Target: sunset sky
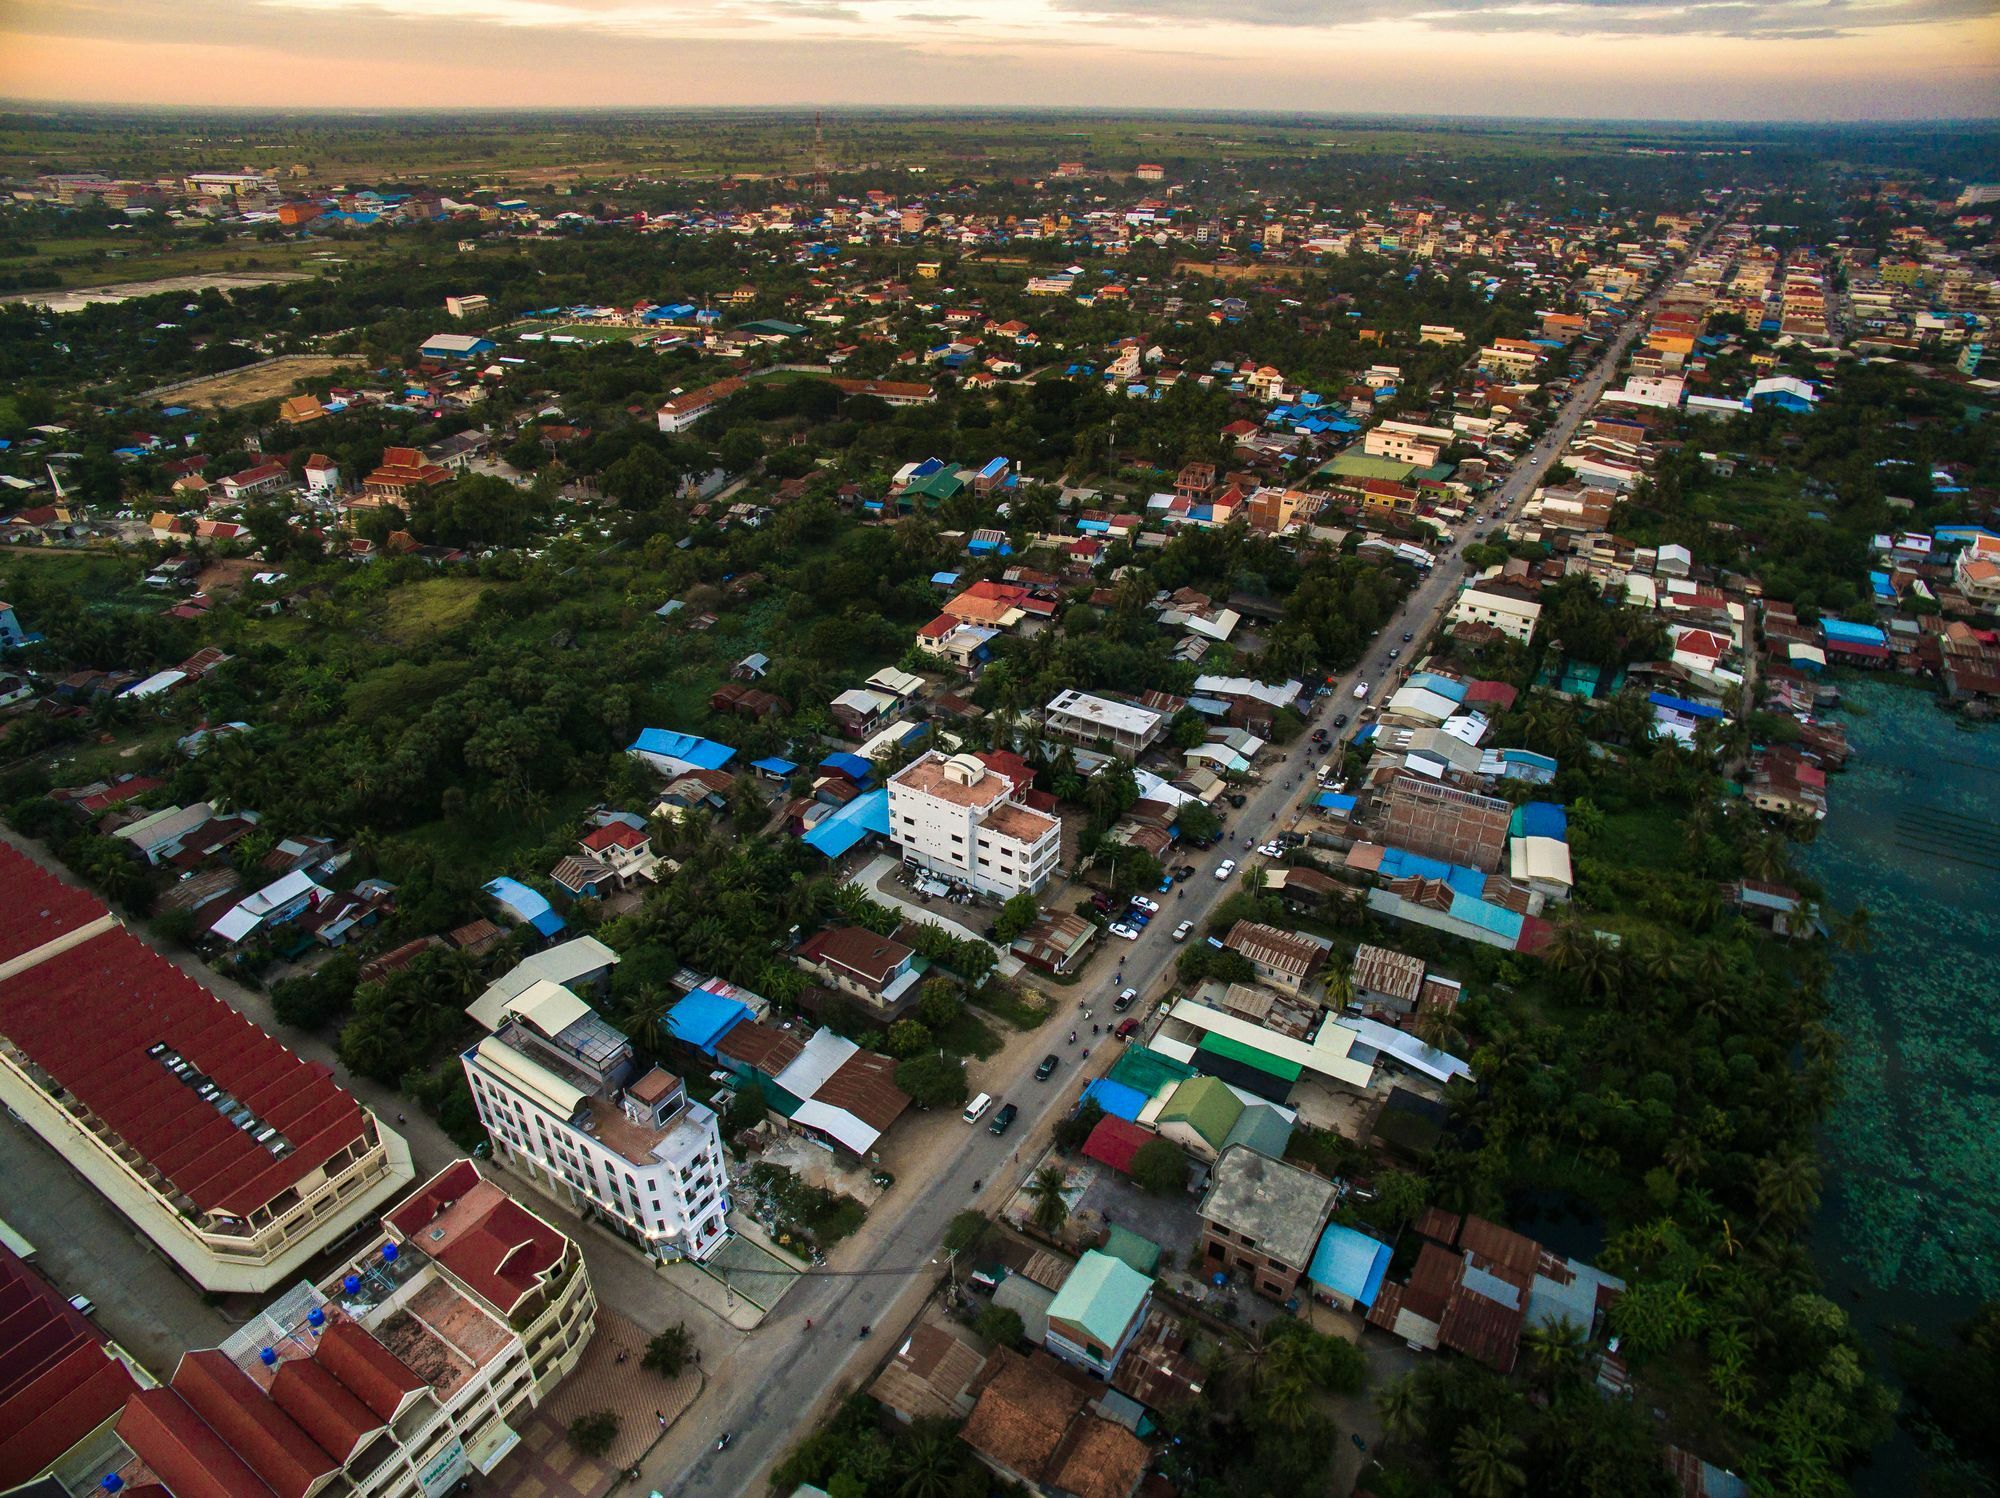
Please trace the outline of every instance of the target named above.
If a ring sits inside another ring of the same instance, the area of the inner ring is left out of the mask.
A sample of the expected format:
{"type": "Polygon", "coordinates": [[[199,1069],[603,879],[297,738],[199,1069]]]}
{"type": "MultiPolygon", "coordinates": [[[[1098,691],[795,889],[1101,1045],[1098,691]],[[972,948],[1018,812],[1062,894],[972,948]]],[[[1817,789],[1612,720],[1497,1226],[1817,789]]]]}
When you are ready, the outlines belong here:
{"type": "Polygon", "coordinates": [[[22,101],[371,108],[698,105],[1218,107],[1297,111],[1610,117],[1846,120],[2000,116],[2000,4],[1986,0],[1150,0],[442,0],[0,0],[0,97],[22,101]]]}

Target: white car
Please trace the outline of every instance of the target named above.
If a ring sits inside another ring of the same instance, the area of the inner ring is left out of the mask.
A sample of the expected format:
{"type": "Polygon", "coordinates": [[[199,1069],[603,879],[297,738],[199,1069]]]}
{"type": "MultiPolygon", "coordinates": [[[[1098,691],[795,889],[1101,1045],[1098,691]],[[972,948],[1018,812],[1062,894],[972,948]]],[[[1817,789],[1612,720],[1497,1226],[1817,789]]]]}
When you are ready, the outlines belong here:
{"type": "Polygon", "coordinates": [[[1355,700],[1365,700],[1370,692],[1370,683],[1363,681],[1357,684],[1353,690],[1352,695],[1355,700]]]}
{"type": "Polygon", "coordinates": [[[1114,935],[1129,941],[1136,941],[1140,934],[1139,930],[1122,922],[1111,923],[1108,929],[1114,935]]]}
{"type": "Polygon", "coordinates": [[[1275,841],[1258,846],[1257,852],[1262,856],[1275,858],[1282,855],[1283,850],[1275,841]]]}
{"type": "Polygon", "coordinates": [[[1172,934],[1172,940],[1177,943],[1184,942],[1192,932],[1195,924],[1190,920],[1183,920],[1174,930],[1172,934]]]}
{"type": "Polygon", "coordinates": [[[1160,907],[1157,901],[1142,895],[1134,895],[1130,901],[1131,905],[1151,915],[1159,913],[1160,907]]]}
{"type": "Polygon", "coordinates": [[[1232,859],[1224,859],[1214,872],[1215,879],[1219,881],[1225,881],[1232,876],[1236,868],[1236,862],[1232,859]]]}

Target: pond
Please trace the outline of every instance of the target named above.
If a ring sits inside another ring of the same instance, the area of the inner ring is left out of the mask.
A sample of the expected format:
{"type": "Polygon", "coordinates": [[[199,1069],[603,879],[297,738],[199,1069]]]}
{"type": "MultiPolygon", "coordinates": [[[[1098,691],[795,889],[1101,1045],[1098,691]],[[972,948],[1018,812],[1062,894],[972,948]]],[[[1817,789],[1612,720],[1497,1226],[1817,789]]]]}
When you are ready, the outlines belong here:
{"type": "MultiPolygon", "coordinates": [[[[1824,1197],[1810,1242],[1830,1289],[1879,1353],[1886,1324],[1905,1321],[1936,1337],[1980,1299],[2000,1290],[2000,989],[2000,728],[1964,726],[1923,691],[1892,681],[1843,683],[1852,759],[1830,786],[1830,816],[1798,861],[1824,886],[1829,915],[1864,904],[1871,913],[1871,949],[1836,953],[1830,994],[1833,1026],[1844,1038],[1843,1093],[1822,1129],[1824,1197]]],[[[1909,1491],[1912,1453],[1900,1434],[1859,1484],[1872,1492],[1909,1491]]]]}

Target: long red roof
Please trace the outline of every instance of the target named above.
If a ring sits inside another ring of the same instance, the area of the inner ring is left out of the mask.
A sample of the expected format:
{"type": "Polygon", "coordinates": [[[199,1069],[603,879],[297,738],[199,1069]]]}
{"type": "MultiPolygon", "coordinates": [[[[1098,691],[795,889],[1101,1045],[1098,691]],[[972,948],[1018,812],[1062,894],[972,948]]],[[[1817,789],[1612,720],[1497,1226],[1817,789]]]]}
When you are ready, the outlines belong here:
{"type": "Polygon", "coordinates": [[[0,963],[9,962],[106,915],[105,905],[90,892],[63,884],[6,843],[0,843],[0,963]]]}
{"type": "Polygon", "coordinates": [[[0,1490],[27,1482],[118,1411],[138,1385],[125,1365],[110,1354],[91,1323],[64,1302],[56,1290],[7,1249],[0,1248],[0,1490]]]}

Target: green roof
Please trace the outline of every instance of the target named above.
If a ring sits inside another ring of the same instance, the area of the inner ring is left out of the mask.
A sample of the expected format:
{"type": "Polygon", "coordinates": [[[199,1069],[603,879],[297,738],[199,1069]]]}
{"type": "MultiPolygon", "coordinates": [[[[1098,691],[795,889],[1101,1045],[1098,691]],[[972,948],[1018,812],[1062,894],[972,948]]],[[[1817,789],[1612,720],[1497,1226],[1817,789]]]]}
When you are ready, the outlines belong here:
{"type": "Polygon", "coordinates": [[[1122,1260],[1093,1249],[1082,1256],[1048,1307],[1047,1317],[1080,1326],[1097,1344],[1108,1350],[1117,1348],[1152,1288],[1152,1280],[1122,1260]]]}
{"type": "Polygon", "coordinates": [[[1241,1144],[1273,1159],[1283,1159],[1291,1138],[1292,1126],[1276,1108],[1261,1104],[1247,1105],[1231,1130],[1224,1147],[1241,1144]]]}
{"type": "Polygon", "coordinates": [[[906,499],[919,497],[939,501],[951,500],[964,490],[965,484],[950,470],[941,470],[907,486],[902,497],[906,499]]]}
{"type": "Polygon", "coordinates": [[[1126,1047],[1108,1074],[1109,1079],[1132,1088],[1148,1098],[1154,1097],[1169,1084],[1186,1080],[1196,1075],[1194,1068],[1141,1045],[1126,1047]]]}
{"type": "Polygon", "coordinates": [[[1296,1082],[1302,1074],[1303,1067],[1271,1055],[1245,1043],[1210,1031],[1205,1035],[1198,1048],[1220,1057],[1247,1065],[1286,1082],[1296,1082]]]}
{"type": "Polygon", "coordinates": [[[1351,452],[1338,455],[1323,466],[1319,472],[1336,476],[1357,479],[1379,479],[1406,483],[1417,470],[1416,465],[1403,461],[1351,452]]]}
{"type": "Polygon", "coordinates": [[[1152,1277],[1158,1267],[1162,1250],[1158,1244],[1122,1226],[1114,1224],[1108,1228],[1103,1252],[1123,1262],[1139,1273],[1152,1277]]]}
{"type": "Polygon", "coordinates": [[[1159,1125],[1183,1121],[1219,1152],[1243,1109],[1243,1103],[1225,1083],[1215,1077],[1198,1077],[1184,1082],[1176,1089],[1156,1120],[1159,1125]]]}

